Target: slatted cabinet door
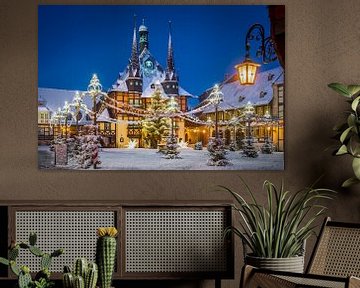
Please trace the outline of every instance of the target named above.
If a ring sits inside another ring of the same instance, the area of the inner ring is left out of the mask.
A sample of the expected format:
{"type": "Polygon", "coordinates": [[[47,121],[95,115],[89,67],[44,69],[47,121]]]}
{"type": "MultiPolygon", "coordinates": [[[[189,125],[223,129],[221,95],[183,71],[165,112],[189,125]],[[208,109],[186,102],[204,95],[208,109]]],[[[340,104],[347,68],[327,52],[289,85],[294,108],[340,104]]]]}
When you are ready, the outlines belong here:
{"type": "MultiPolygon", "coordinates": [[[[74,260],[80,257],[84,257],[91,261],[95,261],[97,235],[95,230],[99,227],[117,226],[119,212],[118,208],[112,209],[101,207],[13,207],[10,211],[12,224],[9,225],[13,228],[9,236],[10,243],[14,238],[18,242],[24,241],[27,244],[30,232],[37,232],[37,246],[45,252],[50,253],[57,249],[64,248],[64,254],[53,259],[50,270],[54,275],[59,276],[63,271],[64,265],[73,266],[74,260]]],[[[21,249],[17,261],[21,265],[28,265],[31,271],[40,271],[40,258],[35,256],[27,251],[21,249]]]]}
{"type": "Polygon", "coordinates": [[[124,207],[122,216],[124,225],[122,227],[122,277],[127,278],[223,278],[231,277],[233,264],[231,241],[224,239],[224,229],[230,225],[231,221],[230,207],[178,207],[124,207]]]}

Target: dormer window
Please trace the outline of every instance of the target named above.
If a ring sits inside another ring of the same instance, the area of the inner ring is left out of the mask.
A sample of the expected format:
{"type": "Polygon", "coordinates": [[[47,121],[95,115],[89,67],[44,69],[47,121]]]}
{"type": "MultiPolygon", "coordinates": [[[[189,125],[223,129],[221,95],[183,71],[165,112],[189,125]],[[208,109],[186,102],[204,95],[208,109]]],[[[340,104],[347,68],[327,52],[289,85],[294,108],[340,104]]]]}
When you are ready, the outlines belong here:
{"type": "Polygon", "coordinates": [[[272,81],[275,75],[271,73],[269,73],[268,76],[268,81],[272,81]]]}
{"type": "Polygon", "coordinates": [[[245,96],[241,95],[240,94],[238,101],[241,102],[245,99],[245,96]]]}

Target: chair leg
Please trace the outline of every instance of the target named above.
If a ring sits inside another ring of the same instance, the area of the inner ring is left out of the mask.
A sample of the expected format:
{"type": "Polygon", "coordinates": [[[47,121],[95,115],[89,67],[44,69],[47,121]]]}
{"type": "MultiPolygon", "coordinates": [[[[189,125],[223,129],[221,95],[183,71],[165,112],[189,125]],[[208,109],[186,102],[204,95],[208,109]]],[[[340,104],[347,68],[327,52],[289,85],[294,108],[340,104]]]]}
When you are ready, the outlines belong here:
{"type": "Polygon", "coordinates": [[[221,288],[221,278],[215,278],[215,288],[221,288]]]}

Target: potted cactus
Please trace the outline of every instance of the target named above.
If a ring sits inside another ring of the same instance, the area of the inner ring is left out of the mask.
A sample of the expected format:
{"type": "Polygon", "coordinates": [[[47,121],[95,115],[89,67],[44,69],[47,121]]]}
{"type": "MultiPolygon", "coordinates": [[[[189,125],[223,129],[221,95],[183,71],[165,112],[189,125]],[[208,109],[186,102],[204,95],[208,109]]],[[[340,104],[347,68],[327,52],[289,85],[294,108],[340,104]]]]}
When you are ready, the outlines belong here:
{"type": "Polygon", "coordinates": [[[84,258],[78,258],[75,262],[73,271],[72,273],[70,267],[66,266],[64,267],[63,280],[63,288],[95,288],[97,283],[98,275],[98,268],[96,263],[89,262],[84,258]]]}
{"type": "Polygon", "coordinates": [[[10,266],[11,271],[18,277],[18,288],[48,288],[53,286],[54,284],[50,279],[50,266],[54,257],[57,257],[63,254],[63,249],[58,249],[51,253],[47,253],[43,252],[40,248],[36,246],[37,238],[36,233],[30,233],[29,239],[29,243],[20,242],[11,244],[8,254],[8,259],[0,257],[0,263],[6,265],[10,266]],[[20,267],[16,262],[20,249],[25,249],[37,257],[41,258],[40,264],[41,270],[36,274],[33,280],[31,276],[29,267],[25,265],[20,267]]]}
{"type": "Polygon", "coordinates": [[[116,255],[116,248],[117,244],[116,237],[118,233],[117,229],[114,227],[101,227],[97,229],[98,240],[97,238],[96,255],[96,259],[99,271],[99,288],[111,288],[112,277],[114,270],[116,255]]]}

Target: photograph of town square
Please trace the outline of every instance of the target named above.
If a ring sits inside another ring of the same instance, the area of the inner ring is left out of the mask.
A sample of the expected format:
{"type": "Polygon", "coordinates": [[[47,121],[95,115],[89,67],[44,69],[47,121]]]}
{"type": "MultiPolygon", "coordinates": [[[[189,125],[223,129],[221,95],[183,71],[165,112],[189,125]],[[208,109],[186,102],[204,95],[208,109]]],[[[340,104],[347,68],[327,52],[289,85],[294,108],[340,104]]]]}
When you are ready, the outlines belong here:
{"type": "Polygon", "coordinates": [[[99,170],[284,170],[284,160],[285,48],[276,41],[285,37],[284,5],[238,5],[234,6],[204,5],[177,6],[161,5],[121,5],[117,6],[73,5],[39,5],[39,25],[38,130],[38,169],[99,170]]]}

